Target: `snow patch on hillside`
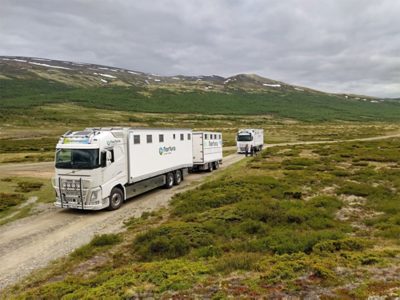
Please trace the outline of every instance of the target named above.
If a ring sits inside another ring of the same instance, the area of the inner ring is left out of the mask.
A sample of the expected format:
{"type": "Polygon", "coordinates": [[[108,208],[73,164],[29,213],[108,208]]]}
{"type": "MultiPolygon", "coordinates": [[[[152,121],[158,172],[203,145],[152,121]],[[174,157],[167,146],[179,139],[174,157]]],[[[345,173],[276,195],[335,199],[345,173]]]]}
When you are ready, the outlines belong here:
{"type": "Polygon", "coordinates": [[[99,73],[99,75],[107,78],[113,78],[114,79],[118,77],[115,76],[107,74],[99,73]]]}
{"type": "Polygon", "coordinates": [[[31,64],[40,66],[50,68],[60,69],[71,70],[71,68],[64,67],[51,65],[41,63],[33,62],[28,62],[31,64]]]}
{"type": "Polygon", "coordinates": [[[264,83],[263,86],[272,87],[276,88],[280,88],[282,86],[279,84],[270,84],[264,83]]]}

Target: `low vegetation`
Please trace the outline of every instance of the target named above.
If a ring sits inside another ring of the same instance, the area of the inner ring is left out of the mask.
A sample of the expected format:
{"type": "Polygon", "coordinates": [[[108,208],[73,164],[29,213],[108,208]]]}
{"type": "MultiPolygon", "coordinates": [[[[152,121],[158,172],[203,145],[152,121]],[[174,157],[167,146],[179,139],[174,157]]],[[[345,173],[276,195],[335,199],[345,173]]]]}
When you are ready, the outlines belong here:
{"type": "MultiPolygon", "coordinates": [[[[338,140],[395,134],[400,133],[400,123],[374,122],[325,122],[321,123],[309,122],[302,122],[269,115],[211,115],[189,114],[139,113],[123,111],[91,108],[85,108],[75,104],[53,104],[29,108],[29,114],[23,114],[16,110],[5,114],[0,126],[0,163],[37,162],[52,161],[54,157],[54,148],[60,136],[68,130],[80,130],[87,127],[112,126],[141,127],[177,127],[192,128],[196,130],[217,130],[223,133],[224,147],[230,147],[235,146],[235,138],[238,128],[264,128],[266,133],[265,141],[269,143],[278,143],[319,140],[338,140]]],[[[227,154],[232,153],[232,149],[224,151],[227,154]]]]}
{"type": "Polygon", "coordinates": [[[174,196],[169,209],[127,221],[127,231],[117,235],[98,236],[89,244],[77,250],[69,257],[38,273],[26,282],[8,289],[5,295],[23,299],[36,298],[52,299],[99,298],[112,295],[117,298],[151,297],[172,298],[213,298],[238,297],[255,298],[264,296],[281,298],[292,296],[309,297],[316,294],[325,299],[362,299],[373,295],[400,296],[399,262],[400,258],[400,209],[398,203],[398,192],[400,188],[400,158],[396,154],[400,146],[399,138],[381,141],[360,142],[271,148],[220,173],[216,178],[191,191],[174,196]]]}
{"type": "Polygon", "coordinates": [[[25,177],[0,177],[0,225],[28,216],[33,213],[34,203],[37,202],[52,202],[54,193],[49,180],[25,177]]]}

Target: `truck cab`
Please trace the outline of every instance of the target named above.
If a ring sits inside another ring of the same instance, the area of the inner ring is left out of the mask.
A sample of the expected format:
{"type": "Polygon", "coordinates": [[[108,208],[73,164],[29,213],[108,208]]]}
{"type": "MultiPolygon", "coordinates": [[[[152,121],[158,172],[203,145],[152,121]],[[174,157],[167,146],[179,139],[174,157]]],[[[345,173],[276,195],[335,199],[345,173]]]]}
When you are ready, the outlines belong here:
{"type": "Polygon", "coordinates": [[[261,151],[263,146],[264,140],[264,136],[263,129],[240,129],[237,134],[236,138],[237,146],[237,153],[246,153],[247,148],[249,152],[252,147],[255,151],[261,151]]]}
{"type": "MultiPolygon", "coordinates": [[[[127,179],[126,156],[126,142],[124,144],[123,131],[100,131],[93,129],[86,129],[82,131],[68,132],[60,138],[56,146],[55,165],[55,176],[53,179],[53,184],[56,194],[55,206],[62,208],[72,208],[98,210],[110,207],[110,195],[111,189],[116,186],[121,186],[121,191],[125,191],[123,187],[127,179]]],[[[114,201],[123,201],[123,195],[118,199],[114,199],[114,201]]]]}

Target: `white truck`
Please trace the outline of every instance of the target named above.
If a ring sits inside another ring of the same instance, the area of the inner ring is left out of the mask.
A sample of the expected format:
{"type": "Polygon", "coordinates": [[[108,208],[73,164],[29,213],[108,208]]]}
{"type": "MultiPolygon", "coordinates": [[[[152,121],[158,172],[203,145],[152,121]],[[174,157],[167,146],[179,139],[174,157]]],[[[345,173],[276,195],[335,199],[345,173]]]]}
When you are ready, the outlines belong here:
{"type": "Polygon", "coordinates": [[[247,147],[249,154],[252,146],[255,152],[257,152],[262,150],[264,142],[264,133],[263,129],[240,129],[238,132],[236,139],[237,143],[237,152],[240,153],[246,153],[246,149],[247,147]]]}
{"type": "Polygon", "coordinates": [[[207,170],[210,172],[215,169],[218,169],[220,164],[222,163],[223,151],[222,134],[219,132],[204,131],[202,132],[193,132],[193,171],[202,170],[207,170]]]}
{"type": "Polygon", "coordinates": [[[126,199],[161,186],[169,188],[180,183],[186,175],[189,168],[193,168],[192,139],[192,129],[159,129],[137,128],[89,128],[82,131],[68,132],[61,137],[56,147],[55,170],[53,185],[56,192],[55,206],[62,208],[73,208],[85,210],[99,210],[105,208],[112,210],[119,208],[126,199]]]}

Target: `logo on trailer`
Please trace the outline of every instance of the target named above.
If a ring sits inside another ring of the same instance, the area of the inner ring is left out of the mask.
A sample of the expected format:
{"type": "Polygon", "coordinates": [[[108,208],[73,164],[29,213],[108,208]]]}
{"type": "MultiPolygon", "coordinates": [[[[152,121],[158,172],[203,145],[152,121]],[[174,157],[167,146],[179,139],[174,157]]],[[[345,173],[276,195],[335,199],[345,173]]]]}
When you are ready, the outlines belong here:
{"type": "Polygon", "coordinates": [[[176,151],[176,147],[175,146],[171,146],[167,147],[163,146],[159,148],[159,154],[162,155],[166,155],[170,154],[174,151],[176,151]]]}

